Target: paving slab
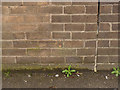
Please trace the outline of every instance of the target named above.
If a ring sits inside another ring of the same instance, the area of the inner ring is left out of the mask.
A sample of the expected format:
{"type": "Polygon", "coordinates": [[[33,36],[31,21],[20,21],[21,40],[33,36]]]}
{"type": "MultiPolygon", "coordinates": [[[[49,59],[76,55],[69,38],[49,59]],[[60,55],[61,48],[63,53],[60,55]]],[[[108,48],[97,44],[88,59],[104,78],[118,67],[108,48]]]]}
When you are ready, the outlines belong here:
{"type": "Polygon", "coordinates": [[[68,78],[58,70],[59,71],[38,71],[32,70],[34,71],[29,71],[23,70],[25,71],[9,71],[10,72],[9,76],[6,76],[5,74],[7,71],[3,72],[3,88],[118,88],[118,77],[115,77],[115,75],[111,74],[111,71],[99,71],[96,73],[95,73],[92,71],[79,71],[79,74],[74,73],[73,75],[68,78]]]}

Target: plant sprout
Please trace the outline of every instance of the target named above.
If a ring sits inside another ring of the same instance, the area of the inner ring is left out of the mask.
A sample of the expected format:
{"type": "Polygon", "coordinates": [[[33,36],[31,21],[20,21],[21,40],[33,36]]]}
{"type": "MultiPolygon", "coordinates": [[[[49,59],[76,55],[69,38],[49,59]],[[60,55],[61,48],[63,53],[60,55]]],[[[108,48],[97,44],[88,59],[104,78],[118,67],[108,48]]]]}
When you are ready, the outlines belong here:
{"type": "Polygon", "coordinates": [[[119,67],[117,68],[114,67],[112,72],[111,73],[116,75],[117,78],[120,74],[120,68],[119,67]]]}
{"type": "Polygon", "coordinates": [[[72,76],[72,73],[76,72],[76,70],[71,70],[71,64],[70,66],[69,64],[68,69],[63,70],[62,73],[65,73],[67,76],[68,78],[71,74],[72,76]]]}

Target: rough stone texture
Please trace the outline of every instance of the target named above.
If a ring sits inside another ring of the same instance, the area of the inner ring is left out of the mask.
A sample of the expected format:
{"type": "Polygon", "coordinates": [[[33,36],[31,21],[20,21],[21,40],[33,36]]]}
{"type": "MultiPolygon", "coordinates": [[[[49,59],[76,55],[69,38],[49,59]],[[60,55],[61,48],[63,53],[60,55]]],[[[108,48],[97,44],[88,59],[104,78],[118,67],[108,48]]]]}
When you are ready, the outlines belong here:
{"type": "Polygon", "coordinates": [[[84,43],[83,41],[65,41],[64,43],[64,47],[67,48],[76,48],[83,47],[84,43]]]}
{"type": "Polygon", "coordinates": [[[70,22],[70,15],[53,15],[52,18],[51,18],[53,23],[65,23],[70,22]]]}
{"type": "Polygon", "coordinates": [[[98,47],[109,47],[109,40],[99,40],[98,43],[98,47]]]}
{"type": "Polygon", "coordinates": [[[50,2],[52,3],[46,2],[23,2],[25,3],[17,2],[12,2],[10,3],[4,2],[2,8],[2,16],[3,14],[2,20],[3,24],[2,25],[2,41],[3,39],[2,43],[3,53],[2,51],[3,59],[3,63],[6,64],[30,64],[37,63],[41,65],[45,64],[49,65],[50,64],[60,65],[58,64],[71,64],[71,63],[80,65],[85,67],[94,68],[96,51],[96,48],[98,48],[98,56],[97,65],[98,69],[103,69],[103,66],[109,68],[114,67],[117,63],[119,58],[117,56],[119,52],[118,51],[119,44],[118,40],[119,36],[118,34],[119,26],[118,21],[119,23],[119,4],[117,3],[101,3],[100,10],[100,24],[98,36],[97,38],[97,6],[98,6],[97,2],[90,2],[92,3],[86,2],[50,2]]]}
{"type": "Polygon", "coordinates": [[[86,24],[85,29],[85,31],[97,31],[97,24],[86,24]]]}
{"type": "MultiPolygon", "coordinates": [[[[93,23],[97,22],[97,15],[73,15],[72,18],[72,22],[76,23],[74,22],[79,23],[77,22],[86,23],[93,23]]],[[[103,18],[104,20],[104,17],[103,18]]]]}
{"type": "Polygon", "coordinates": [[[85,25],[83,24],[65,24],[65,31],[84,31],[84,29],[85,25]]]}
{"type": "Polygon", "coordinates": [[[105,14],[111,13],[112,9],[112,5],[104,6],[103,4],[101,7],[100,13],[105,14]]]}
{"type": "Polygon", "coordinates": [[[63,13],[68,14],[76,14],[85,13],[85,7],[83,6],[66,6],[65,8],[65,12],[63,13]]]}
{"type": "Polygon", "coordinates": [[[52,35],[53,39],[70,39],[70,33],[66,32],[53,32],[53,37],[52,35]]]}
{"type": "Polygon", "coordinates": [[[94,6],[86,6],[86,13],[89,14],[97,14],[98,8],[97,9],[97,4],[94,6]]]}
{"type": "Polygon", "coordinates": [[[95,49],[96,45],[96,41],[86,41],[85,43],[85,47],[94,47],[95,49]]]}

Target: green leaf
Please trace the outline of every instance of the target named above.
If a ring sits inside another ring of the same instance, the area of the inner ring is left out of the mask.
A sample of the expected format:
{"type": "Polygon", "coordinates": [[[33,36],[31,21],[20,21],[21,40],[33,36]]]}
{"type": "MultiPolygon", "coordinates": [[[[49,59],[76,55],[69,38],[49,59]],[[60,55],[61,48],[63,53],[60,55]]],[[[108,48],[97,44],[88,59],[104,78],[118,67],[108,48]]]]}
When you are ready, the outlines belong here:
{"type": "Polygon", "coordinates": [[[65,73],[65,69],[64,71],[61,72],[64,73],[65,73]]]}
{"type": "Polygon", "coordinates": [[[76,72],[76,70],[72,70],[69,72],[76,72]]]}
{"type": "Polygon", "coordinates": [[[120,71],[118,74],[120,75],[120,71]]]}
{"type": "Polygon", "coordinates": [[[67,77],[69,77],[69,74],[67,74],[67,77]]]}
{"type": "Polygon", "coordinates": [[[117,68],[118,72],[120,70],[118,66],[117,68]]]}
{"type": "Polygon", "coordinates": [[[113,66],[113,70],[116,70],[115,66],[114,68],[113,66]]]}
{"type": "Polygon", "coordinates": [[[68,72],[65,72],[65,74],[68,74],[68,72]]]}
{"type": "Polygon", "coordinates": [[[70,72],[71,66],[71,65],[69,65],[68,69],[70,72]]]}
{"type": "Polygon", "coordinates": [[[110,72],[113,74],[114,74],[117,72],[115,71],[110,72]]]}
{"type": "Polygon", "coordinates": [[[70,73],[69,71],[69,75],[72,75],[71,71],[70,73]]]}
{"type": "Polygon", "coordinates": [[[68,70],[66,69],[61,72],[63,73],[68,72],[68,70]]]}

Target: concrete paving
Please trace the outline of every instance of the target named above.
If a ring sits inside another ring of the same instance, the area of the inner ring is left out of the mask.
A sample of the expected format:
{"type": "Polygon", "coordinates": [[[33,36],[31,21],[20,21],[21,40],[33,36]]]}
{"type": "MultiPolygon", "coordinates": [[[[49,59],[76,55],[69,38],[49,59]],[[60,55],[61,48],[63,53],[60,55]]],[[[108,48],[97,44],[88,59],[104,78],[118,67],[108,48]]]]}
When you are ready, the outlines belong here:
{"type": "Polygon", "coordinates": [[[79,71],[79,74],[75,74],[75,73],[71,76],[68,78],[63,74],[62,75],[61,71],[38,71],[32,70],[34,71],[10,71],[9,77],[4,74],[7,72],[3,72],[3,88],[117,88],[118,86],[118,78],[111,74],[111,71],[99,71],[96,73],[95,73],[92,71],[79,71]]]}

